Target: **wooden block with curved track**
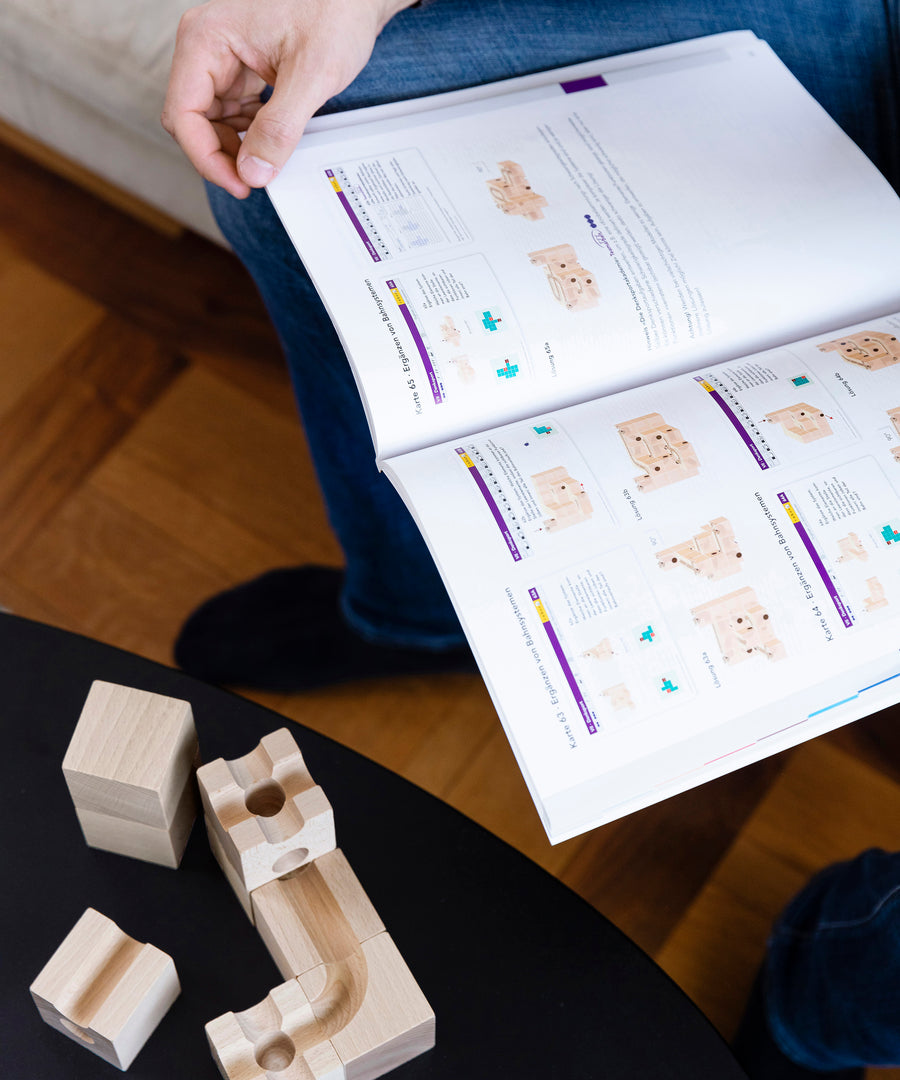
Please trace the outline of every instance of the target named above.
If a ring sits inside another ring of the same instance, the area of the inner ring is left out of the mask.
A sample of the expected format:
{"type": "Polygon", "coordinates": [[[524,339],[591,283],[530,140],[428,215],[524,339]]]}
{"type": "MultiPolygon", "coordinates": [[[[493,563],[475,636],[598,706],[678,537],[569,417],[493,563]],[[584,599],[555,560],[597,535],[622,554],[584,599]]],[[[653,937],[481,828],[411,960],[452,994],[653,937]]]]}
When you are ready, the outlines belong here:
{"type": "Polygon", "coordinates": [[[435,1039],[435,1016],[388,933],[382,932],[362,943],[340,960],[321,964],[273,989],[261,1003],[242,1013],[226,1013],[205,1025],[212,1054],[225,1080],[263,1080],[273,1074],[284,1080],[373,1080],[434,1046],[435,1039]]]}

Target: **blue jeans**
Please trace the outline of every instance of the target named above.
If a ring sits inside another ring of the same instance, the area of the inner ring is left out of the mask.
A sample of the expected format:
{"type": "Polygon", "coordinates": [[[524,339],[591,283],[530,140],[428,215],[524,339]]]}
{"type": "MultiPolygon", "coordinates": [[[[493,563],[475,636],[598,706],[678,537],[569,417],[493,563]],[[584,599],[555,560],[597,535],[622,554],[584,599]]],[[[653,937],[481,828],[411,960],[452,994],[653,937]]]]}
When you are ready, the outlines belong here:
{"type": "Polygon", "coordinates": [[[796,1063],[808,1069],[824,1071],[867,1065],[900,1065],[900,855],[872,849],[848,862],[834,865],[815,877],[787,907],[772,932],[764,975],[767,1017],[771,1033],[781,1050],[796,1063]]]}
{"type": "MultiPolygon", "coordinates": [[[[454,88],[726,30],[748,28],[769,42],[792,70],[886,173],[898,179],[895,113],[898,95],[893,64],[899,58],[897,0],[863,0],[841,3],[822,0],[582,0],[439,0],[428,7],[401,12],[383,31],[369,65],[353,85],[327,105],[326,112],[454,88]]],[[[334,331],[265,194],[258,191],[243,203],[214,188],[209,196],[221,229],[254,277],[280,336],[328,513],[347,560],[343,607],[348,622],[368,639],[386,644],[441,649],[463,642],[462,632],[428,551],[390,483],[376,470],[371,440],[352,376],[334,331]]]]}

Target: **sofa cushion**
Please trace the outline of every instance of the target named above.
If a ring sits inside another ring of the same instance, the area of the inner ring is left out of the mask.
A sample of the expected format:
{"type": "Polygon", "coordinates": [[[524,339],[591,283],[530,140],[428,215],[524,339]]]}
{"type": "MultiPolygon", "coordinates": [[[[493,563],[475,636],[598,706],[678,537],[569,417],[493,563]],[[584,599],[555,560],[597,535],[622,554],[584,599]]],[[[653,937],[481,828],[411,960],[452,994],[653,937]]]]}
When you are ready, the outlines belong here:
{"type": "Polygon", "coordinates": [[[93,109],[162,142],[169,140],[159,123],[177,27],[182,12],[192,5],[192,0],[151,0],[141,3],[127,0],[4,0],[0,7],[0,57],[21,67],[93,109]]]}

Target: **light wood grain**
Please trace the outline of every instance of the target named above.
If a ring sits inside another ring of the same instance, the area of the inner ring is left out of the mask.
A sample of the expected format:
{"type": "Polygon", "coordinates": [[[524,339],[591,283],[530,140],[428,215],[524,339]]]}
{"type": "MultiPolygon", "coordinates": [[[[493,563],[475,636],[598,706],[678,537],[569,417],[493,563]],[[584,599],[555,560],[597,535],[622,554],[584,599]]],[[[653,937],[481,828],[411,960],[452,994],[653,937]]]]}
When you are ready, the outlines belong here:
{"type": "Polygon", "coordinates": [[[338,848],[303,868],[254,890],[251,896],[254,922],[263,941],[284,978],[296,977],[319,965],[341,963],[359,951],[359,944],[384,931],[385,927],[342,852],[338,848]]]}
{"type": "Polygon", "coordinates": [[[168,828],[178,812],[188,782],[199,757],[199,746],[190,703],[139,689],[94,680],[78,719],[63,761],[63,774],[76,807],[160,828],[168,828]]]}
{"type": "Polygon", "coordinates": [[[251,1008],[238,1013],[226,1013],[206,1024],[206,1032],[213,1058],[225,1080],[269,1080],[273,1075],[282,1080],[345,1080],[345,1070],[331,1043],[324,1037],[307,996],[296,980],[290,980],[272,989],[265,999],[251,1008]]]}
{"type": "Polygon", "coordinates": [[[198,769],[197,779],[207,825],[215,835],[218,850],[223,854],[247,893],[311,861],[335,848],[334,814],[323,790],[313,782],[293,735],[285,728],[267,734],[252,751],[242,757],[228,761],[220,758],[198,769]]]}
{"type": "Polygon", "coordinates": [[[76,807],[76,814],[87,844],[92,847],[172,868],[179,866],[196,818],[197,806],[193,777],[188,777],[171,822],[167,828],[157,827],[107,814],[76,807]]]}
{"type": "Polygon", "coordinates": [[[173,960],[153,945],[140,943],[122,932],[117,925],[101,913],[88,908],[31,985],[31,993],[43,1020],[106,1061],[123,1070],[127,1069],[180,993],[180,986],[173,960]]]}

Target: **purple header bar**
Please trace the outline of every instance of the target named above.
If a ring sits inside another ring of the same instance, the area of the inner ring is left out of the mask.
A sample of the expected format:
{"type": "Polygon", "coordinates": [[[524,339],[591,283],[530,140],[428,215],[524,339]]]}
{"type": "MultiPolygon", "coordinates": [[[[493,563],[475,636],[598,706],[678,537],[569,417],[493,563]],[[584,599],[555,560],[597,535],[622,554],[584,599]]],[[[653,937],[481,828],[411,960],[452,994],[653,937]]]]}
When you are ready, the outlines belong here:
{"type": "MultiPolygon", "coordinates": [[[[382,262],[380,254],[376,250],[364,228],[342,190],[332,185],[339,200],[374,262],[382,262]]],[[[325,173],[331,182],[335,180],[334,171],[326,168],[325,173]]]]}
{"type": "MultiPolygon", "coordinates": [[[[754,459],[761,470],[767,470],[769,465],[748,433],[736,415],[727,403],[716,390],[712,389],[706,391],[716,403],[729,420],[751,453],[754,459]]],[[[707,380],[700,376],[695,376],[695,381],[702,384],[707,383],[707,380]]]]}
{"type": "MultiPolygon", "coordinates": [[[[849,628],[853,626],[854,622],[853,618],[847,610],[834,582],[823,563],[804,525],[798,520],[792,520],[795,530],[808,553],[844,626],[849,628]]],[[[780,492],[777,497],[783,505],[791,505],[790,500],[786,493],[780,492]]],[[[796,510],[792,512],[796,518],[796,510]]]]}
{"type": "MultiPolygon", "coordinates": [[[[409,307],[405,301],[397,302],[417,349],[428,379],[434,402],[440,405],[443,401],[442,391],[427,348],[416,325],[409,307]]],[[[392,291],[398,288],[394,280],[388,280],[385,285],[392,291]]]]}
{"type": "MultiPolygon", "coordinates": [[[[467,465],[467,469],[478,487],[497,525],[501,532],[514,561],[521,561],[522,556],[516,545],[515,541],[484,479],[474,464],[467,465]]],[[[457,447],[456,452],[461,458],[469,456],[463,447],[457,447]]]]}
{"type": "Polygon", "coordinates": [[[602,75],[592,76],[560,83],[561,87],[566,94],[607,86],[608,84],[602,75]]]}
{"type": "MultiPolygon", "coordinates": [[[[546,621],[542,619],[542,624],[551,646],[580,712],[589,734],[596,734],[599,729],[592,713],[575,678],[554,628],[548,617],[546,621]]],[[[529,595],[533,602],[540,602],[540,596],[536,588],[530,588],[529,595]]]]}

